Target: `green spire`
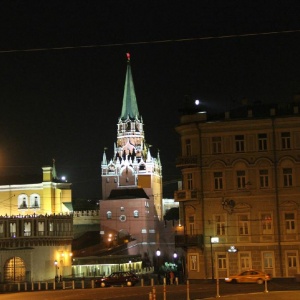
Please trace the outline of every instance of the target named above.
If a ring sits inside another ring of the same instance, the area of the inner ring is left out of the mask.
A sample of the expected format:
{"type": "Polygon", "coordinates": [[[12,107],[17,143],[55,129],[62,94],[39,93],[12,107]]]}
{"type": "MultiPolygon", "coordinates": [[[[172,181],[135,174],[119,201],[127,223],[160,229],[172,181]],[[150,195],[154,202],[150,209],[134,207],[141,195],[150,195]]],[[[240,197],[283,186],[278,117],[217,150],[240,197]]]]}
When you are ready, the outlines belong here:
{"type": "Polygon", "coordinates": [[[125,83],[124,89],[123,102],[121,115],[120,119],[125,120],[129,117],[132,121],[133,120],[139,117],[139,113],[137,103],[134,87],[131,70],[130,59],[130,55],[131,54],[127,53],[127,69],[125,83]]]}

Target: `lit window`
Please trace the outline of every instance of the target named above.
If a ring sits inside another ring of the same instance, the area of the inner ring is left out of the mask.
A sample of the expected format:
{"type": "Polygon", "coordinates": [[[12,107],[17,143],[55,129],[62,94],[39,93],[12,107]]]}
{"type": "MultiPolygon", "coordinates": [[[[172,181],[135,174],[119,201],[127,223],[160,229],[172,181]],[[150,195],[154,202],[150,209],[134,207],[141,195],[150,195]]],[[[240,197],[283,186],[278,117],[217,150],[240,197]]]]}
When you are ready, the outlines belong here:
{"type": "Polygon", "coordinates": [[[39,221],[38,224],[38,234],[39,236],[43,236],[44,234],[45,229],[45,225],[44,221],[39,221]]]}
{"type": "Polygon", "coordinates": [[[272,215],[269,213],[264,213],[262,214],[261,215],[261,224],[262,234],[272,234],[273,232],[273,226],[272,215]]]}
{"type": "Polygon", "coordinates": [[[134,216],[134,218],[138,218],[139,217],[139,213],[138,210],[134,210],[133,214],[134,216]]]}
{"type": "Polygon", "coordinates": [[[21,209],[27,209],[29,205],[28,196],[26,194],[22,194],[18,196],[18,208],[21,209]]]}
{"type": "Polygon", "coordinates": [[[197,255],[195,255],[191,254],[190,256],[189,254],[189,269],[192,271],[198,271],[198,259],[197,255]]]}
{"type": "Polygon", "coordinates": [[[30,207],[33,208],[39,208],[40,206],[40,195],[36,194],[31,194],[30,197],[30,207]]]}
{"type": "Polygon", "coordinates": [[[24,236],[31,236],[31,222],[24,222],[24,236]]]}
{"type": "Polygon", "coordinates": [[[10,231],[10,237],[16,237],[16,223],[15,222],[11,222],[9,225],[10,231]]]}
{"type": "Polygon", "coordinates": [[[51,222],[49,222],[49,232],[53,232],[54,230],[54,224],[51,220],[51,222]]]}
{"type": "Polygon", "coordinates": [[[111,211],[107,211],[106,215],[107,213],[107,219],[111,219],[112,217],[112,212],[111,211]]]}

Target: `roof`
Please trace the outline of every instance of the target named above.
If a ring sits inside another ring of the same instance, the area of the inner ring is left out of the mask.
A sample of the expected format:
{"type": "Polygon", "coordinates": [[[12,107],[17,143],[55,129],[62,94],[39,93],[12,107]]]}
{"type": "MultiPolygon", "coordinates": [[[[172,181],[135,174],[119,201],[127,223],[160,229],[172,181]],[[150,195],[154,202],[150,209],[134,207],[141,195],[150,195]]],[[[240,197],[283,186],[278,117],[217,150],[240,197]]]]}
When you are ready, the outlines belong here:
{"type": "Polygon", "coordinates": [[[130,199],[145,198],[149,199],[149,198],[145,192],[144,189],[140,188],[126,188],[124,189],[115,189],[111,190],[110,194],[108,198],[108,199],[112,200],[113,199],[130,199]]]}
{"type": "Polygon", "coordinates": [[[136,97],[133,80],[132,77],[130,61],[130,56],[131,55],[127,54],[127,59],[128,57],[127,64],[127,69],[125,82],[123,98],[123,102],[121,116],[120,115],[121,120],[125,120],[129,118],[133,120],[139,117],[139,113],[137,103],[136,97]]]}

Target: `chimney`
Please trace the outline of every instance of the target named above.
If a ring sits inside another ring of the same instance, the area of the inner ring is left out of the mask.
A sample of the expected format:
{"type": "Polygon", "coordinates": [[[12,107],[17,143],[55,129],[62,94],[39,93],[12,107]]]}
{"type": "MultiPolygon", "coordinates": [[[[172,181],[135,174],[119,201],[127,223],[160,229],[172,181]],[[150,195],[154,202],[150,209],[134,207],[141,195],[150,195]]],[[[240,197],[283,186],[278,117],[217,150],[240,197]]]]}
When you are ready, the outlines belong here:
{"type": "Polygon", "coordinates": [[[271,108],[270,110],[270,114],[271,116],[275,116],[275,108],[271,108]]]}

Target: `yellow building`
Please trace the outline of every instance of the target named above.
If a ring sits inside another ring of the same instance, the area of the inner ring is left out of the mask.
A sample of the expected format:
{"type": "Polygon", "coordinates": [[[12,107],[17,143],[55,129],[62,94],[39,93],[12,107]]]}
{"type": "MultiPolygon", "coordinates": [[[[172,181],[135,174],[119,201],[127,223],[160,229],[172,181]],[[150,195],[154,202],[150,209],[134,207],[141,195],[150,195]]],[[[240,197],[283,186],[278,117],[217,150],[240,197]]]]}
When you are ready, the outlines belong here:
{"type": "Polygon", "coordinates": [[[48,166],[43,168],[43,177],[42,182],[29,184],[20,184],[0,185],[0,192],[1,205],[0,210],[0,262],[1,266],[0,275],[0,280],[6,282],[35,281],[39,281],[53,279],[57,276],[65,276],[71,274],[72,257],[71,246],[73,235],[73,222],[71,194],[71,184],[57,178],[54,164],[53,167],[48,166]]]}
{"type": "Polygon", "coordinates": [[[176,246],[186,249],[187,263],[187,275],[189,279],[222,278],[252,268],[265,271],[275,277],[292,277],[299,273],[300,227],[299,219],[300,215],[300,123],[299,105],[298,101],[281,105],[266,105],[258,104],[239,108],[212,119],[204,110],[181,115],[180,123],[176,129],[181,138],[182,156],[177,159],[177,167],[181,168],[182,176],[182,189],[175,192],[175,199],[180,205],[181,223],[184,229],[176,237],[176,246]]]}

